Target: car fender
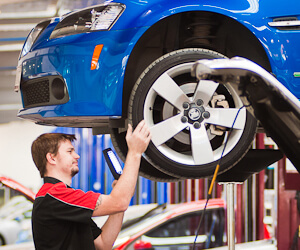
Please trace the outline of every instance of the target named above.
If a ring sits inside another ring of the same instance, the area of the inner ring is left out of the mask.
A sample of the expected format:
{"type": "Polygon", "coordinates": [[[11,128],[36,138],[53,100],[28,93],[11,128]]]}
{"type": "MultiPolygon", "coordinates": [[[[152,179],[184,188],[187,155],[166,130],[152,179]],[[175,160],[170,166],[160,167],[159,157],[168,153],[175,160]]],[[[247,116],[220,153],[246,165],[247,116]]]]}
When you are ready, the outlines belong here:
{"type": "Polygon", "coordinates": [[[203,1],[195,0],[188,0],[183,2],[178,0],[176,1],[164,1],[156,0],[154,1],[150,1],[144,4],[139,1],[124,1],[126,8],[119,20],[111,30],[126,29],[147,26],[151,26],[160,20],[164,18],[172,15],[190,11],[207,11],[222,14],[238,20],[242,22],[251,19],[255,22],[261,17],[266,16],[270,17],[279,15],[281,16],[285,14],[290,15],[295,12],[295,7],[300,5],[296,0],[291,0],[294,4],[284,6],[282,10],[282,2],[279,0],[272,1],[272,3],[260,3],[262,2],[257,0],[225,1],[211,1],[207,0],[203,1]]]}
{"type": "Polygon", "coordinates": [[[198,0],[192,0],[184,1],[184,5],[181,1],[166,1],[162,2],[157,0],[150,3],[137,5],[138,1],[125,2],[126,6],[126,10],[113,28],[114,30],[123,29],[145,27],[133,36],[125,53],[124,62],[127,63],[130,54],[134,46],[149,28],[161,20],[176,14],[192,11],[207,11],[223,15],[235,20],[245,27],[253,34],[263,47],[269,60],[273,72],[283,84],[300,98],[300,78],[295,78],[295,73],[300,71],[296,63],[300,55],[300,48],[296,45],[300,43],[300,30],[293,32],[286,33],[287,39],[283,40],[277,29],[270,26],[267,24],[277,17],[300,16],[300,12],[295,11],[300,8],[300,1],[290,0],[291,4],[287,4],[283,6],[281,0],[272,1],[272,3],[257,1],[244,0],[236,2],[213,1],[201,1],[200,5],[198,0]]]}

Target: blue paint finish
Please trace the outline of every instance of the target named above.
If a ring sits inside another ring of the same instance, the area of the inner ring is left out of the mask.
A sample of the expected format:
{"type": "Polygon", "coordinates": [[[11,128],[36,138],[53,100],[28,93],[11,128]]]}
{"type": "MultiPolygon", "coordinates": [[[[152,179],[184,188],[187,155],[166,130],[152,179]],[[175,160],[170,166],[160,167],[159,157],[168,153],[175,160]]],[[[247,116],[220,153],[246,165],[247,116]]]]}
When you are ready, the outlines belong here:
{"type": "Polygon", "coordinates": [[[59,18],[55,19],[38,38],[28,54],[21,58],[19,64],[23,65],[22,81],[47,75],[61,75],[66,82],[70,97],[70,102],[49,108],[45,106],[38,109],[21,110],[19,115],[26,115],[39,114],[43,117],[88,116],[122,116],[122,105],[123,83],[128,59],[134,47],[144,33],[153,25],[163,19],[180,13],[192,11],[207,11],[226,16],[240,23],[253,33],[264,48],[269,58],[272,70],[283,84],[300,99],[300,79],[293,76],[294,72],[300,72],[300,46],[300,30],[283,31],[270,27],[267,23],[278,17],[294,16],[300,18],[300,2],[296,0],[290,0],[284,4],[279,0],[269,1],[247,0],[222,1],[218,0],[195,0],[179,1],[169,0],[165,1],[155,0],[149,1],[125,0],[121,2],[126,5],[126,9],[110,31],[101,31],[67,36],[54,39],[49,39],[52,31],[59,22],[59,18]],[[90,70],[91,61],[94,48],[97,44],[104,44],[97,70],[90,70]]]}
{"type": "MultiPolygon", "coordinates": [[[[68,103],[60,105],[45,106],[20,110],[19,115],[24,118],[28,115],[39,115],[43,118],[58,118],[78,116],[87,117],[98,117],[106,119],[127,114],[122,114],[122,99],[124,87],[124,78],[127,67],[127,63],[132,51],[143,35],[151,26],[168,17],[185,12],[196,11],[206,11],[225,16],[241,24],[255,36],[264,49],[270,63],[272,71],[280,81],[296,96],[300,99],[300,78],[294,77],[294,72],[300,72],[300,30],[279,30],[268,25],[274,18],[289,17],[297,17],[300,21],[300,0],[288,0],[283,3],[281,0],[266,1],[252,0],[234,0],[230,1],[210,0],[188,0],[184,1],[174,0],[153,0],[149,1],[133,0],[123,0],[122,3],[126,5],[126,9],[110,31],[101,31],[67,36],[54,39],[49,38],[53,30],[59,22],[59,18],[55,19],[43,32],[38,38],[28,54],[21,58],[18,65],[22,65],[22,83],[28,80],[50,75],[57,75],[62,76],[66,83],[70,98],[68,103]],[[99,60],[97,70],[90,70],[92,56],[95,46],[100,44],[104,44],[99,60]]],[[[80,165],[83,169],[74,180],[74,186],[86,189],[93,189],[96,182],[101,182],[100,191],[106,193],[111,191],[110,185],[113,180],[105,165],[103,157],[99,160],[95,155],[95,149],[99,155],[99,147],[105,148],[111,145],[106,136],[94,138],[83,138],[84,132],[80,129],[74,129],[75,133],[78,134],[77,151],[81,154],[80,165]],[[91,140],[92,146],[84,140],[91,140]],[[93,150],[93,154],[87,152],[93,150]]],[[[132,203],[153,201],[154,193],[154,185],[157,185],[158,194],[158,203],[166,202],[166,186],[160,183],[154,184],[141,179],[139,194],[134,196],[132,203]],[[143,192],[151,193],[147,197],[142,196],[143,192]]]]}
{"type": "Polygon", "coordinates": [[[281,0],[269,1],[247,0],[223,1],[218,0],[202,1],[198,0],[174,1],[164,1],[158,0],[148,1],[144,4],[142,4],[138,1],[125,1],[122,2],[126,5],[126,10],[115,25],[113,26],[112,30],[119,30],[140,27],[151,26],[160,20],[169,16],[190,11],[208,11],[228,16],[242,23],[255,27],[255,23],[261,22],[265,22],[265,18],[269,17],[299,15],[299,10],[295,7],[299,7],[299,2],[296,0],[291,0],[287,3],[283,5],[281,0]]]}
{"type": "MultiPolygon", "coordinates": [[[[122,116],[122,94],[124,71],[128,58],[127,54],[131,52],[133,46],[127,46],[130,39],[137,35],[138,31],[135,29],[127,31],[104,32],[93,33],[84,36],[83,34],[54,39],[55,41],[48,42],[49,48],[45,49],[39,49],[39,46],[35,46],[36,52],[28,54],[22,58],[23,62],[22,80],[26,81],[33,78],[38,78],[47,75],[59,75],[63,77],[66,83],[70,97],[70,101],[65,104],[51,107],[51,112],[48,112],[48,107],[45,107],[42,117],[63,116],[69,116],[73,114],[77,116],[122,116]],[[100,58],[97,70],[90,70],[92,56],[95,46],[99,44],[104,44],[100,58]],[[71,45],[66,45],[66,43],[71,43],[71,45]],[[109,48],[106,44],[110,44],[109,48]]],[[[41,114],[40,110],[36,113],[34,109],[30,109],[26,114],[41,114]]]]}

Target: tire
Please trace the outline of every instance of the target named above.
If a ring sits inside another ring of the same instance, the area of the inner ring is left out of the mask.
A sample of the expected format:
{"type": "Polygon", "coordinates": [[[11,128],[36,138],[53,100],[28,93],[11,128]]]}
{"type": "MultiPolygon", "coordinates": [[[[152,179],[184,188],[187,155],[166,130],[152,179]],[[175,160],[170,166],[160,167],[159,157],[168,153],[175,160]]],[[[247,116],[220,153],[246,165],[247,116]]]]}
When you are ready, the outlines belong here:
{"type": "MultiPolygon", "coordinates": [[[[166,182],[176,182],[180,180],[181,179],[166,174],[154,167],[149,163],[142,157],[139,171],[139,175],[153,181],[166,182]]],[[[126,157],[128,150],[128,149],[125,137],[127,132],[123,132],[119,133],[117,129],[112,129],[111,133],[110,134],[112,143],[116,152],[123,162],[125,162],[126,157]]]]}
{"type": "Polygon", "coordinates": [[[0,237],[0,246],[2,246],[6,245],[6,243],[3,236],[1,234],[0,237]]]}
{"type": "Polygon", "coordinates": [[[225,56],[210,50],[194,48],[178,50],[165,55],[153,62],[141,75],[135,84],[129,100],[129,121],[135,127],[143,118],[151,129],[152,139],[144,156],[149,163],[166,174],[180,178],[202,178],[212,176],[221,156],[227,137],[228,141],[220,165],[219,172],[220,174],[236,164],[248,150],[256,132],[257,120],[247,111],[238,95],[229,84],[224,85],[209,81],[202,81],[198,84],[197,79],[193,78],[190,73],[193,64],[196,60],[220,58],[225,56]],[[236,121],[231,133],[230,129],[237,115],[236,121]]]}

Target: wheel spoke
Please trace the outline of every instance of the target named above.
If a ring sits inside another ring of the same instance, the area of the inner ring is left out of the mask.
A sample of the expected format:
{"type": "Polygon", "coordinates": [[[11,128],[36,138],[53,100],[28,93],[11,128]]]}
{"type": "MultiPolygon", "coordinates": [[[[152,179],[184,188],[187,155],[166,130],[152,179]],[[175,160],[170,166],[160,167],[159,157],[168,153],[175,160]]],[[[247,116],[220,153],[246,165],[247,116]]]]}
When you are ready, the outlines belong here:
{"type": "Polygon", "coordinates": [[[153,85],[152,88],[155,92],[167,101],[181,111],[183,102],[188,102],[190,101],[188,97],[184,93],[176,83],[169,75],[165,73],[158,78],[153,85]]]}
{"type": "Polygon", "coordinates": [[[177,115],[152,126],[150,129],[152,139],[151,139],[155,146],[157,147],[164,143],[173,137],[188,126],[188,123],[182,123],[181,120],[181,114],[177,115]]]}
{"type": "Polygon", "coordinates": [[[217,125],[229,128],[231,128],[235,119],[235,117],[236,119],[234,126],[232,127],[235,129],[244,129],[245,124],[246,120],[246,108],[242,108],[239,113],[237,117],[237,119],[236,116],[237,114],[239,109],[237,108],[228,108],[230,109],[224,108],[206,108],[206,109],[210,114],[210,118],[209,118],[204,122],[211,124],[217,125]]]}
{"type": "Polygon", "coordinates": [[[203,105],[206,106],[207,106],[212,97],[216,90],[219,84],[215,82],[207,80],[202,80],[198,83],[194,96],[194,100],[201,99],[203,100],[203,105]]]}
{"type": "Polygon", "coordinates": [[[196,165],[198,165],[208,163],[213,161],[214,159],[213,151],[206,130],[205,126],[202,124],[202,126],[198,129],[196,129],[192,127],[190,128],[191,134],[191,141],[192,153],[195,164],[196,165]]]}

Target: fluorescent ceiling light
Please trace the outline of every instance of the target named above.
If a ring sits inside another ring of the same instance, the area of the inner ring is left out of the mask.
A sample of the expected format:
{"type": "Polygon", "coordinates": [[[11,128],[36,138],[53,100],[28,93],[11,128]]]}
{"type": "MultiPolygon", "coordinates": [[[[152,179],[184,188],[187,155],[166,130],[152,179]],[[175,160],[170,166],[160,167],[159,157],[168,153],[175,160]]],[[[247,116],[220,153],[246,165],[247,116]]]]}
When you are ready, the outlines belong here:
{"type": "Polygon", "coordinates": [[[36,23],[25,23],[21,24],[20,23],[16,24],[0,24],[0,31],[29,31],[36,26],[36,23]]]}
{"type": "Polygon", "coordinates": [[[35,11],[29,12],[31,11],[25,12],[14,12],[4,13],[0,13],[0,19],[16,19],[33,18],[42,18],[53,17],[56,13],[56,8],[50,8],[44,11],[35,11]]]}
{"type": "Polygon", "coordinates": [[[22,108],[22,105],[20,104],[0,104],[0,111],[16,110],[18,110],[22,108]]]}
{"type": "Polygon", "coordinates": [[[12,44],[4,45],[0,45],[0,52],[11,51],[21,51],[23,46],[23,43],[19,43],[21,44],[12,44]]]}

